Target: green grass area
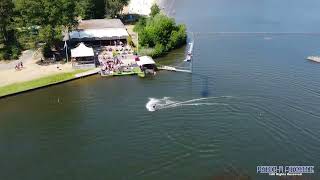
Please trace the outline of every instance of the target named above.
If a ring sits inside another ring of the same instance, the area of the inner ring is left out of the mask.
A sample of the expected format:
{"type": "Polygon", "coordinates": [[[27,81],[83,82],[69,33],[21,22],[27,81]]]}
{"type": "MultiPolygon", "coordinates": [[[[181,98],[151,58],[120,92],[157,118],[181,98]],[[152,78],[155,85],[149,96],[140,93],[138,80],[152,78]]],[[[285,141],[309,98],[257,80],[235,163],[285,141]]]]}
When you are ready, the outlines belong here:
{"type": "Polygon", "coordinates": [[[154,48],[151,48],[141,47],[139,50],[138,54],[141,56],[152,56],[152,55],[154,52],[154,48]]]}
{"type": "Polygon", "coordinates": [[[76,74],[84,72],[89,70],[76,70],[76,71],[68,73],[63,73],[55,75],[53,75],[37,79],[25,82],[19,83],[17,83],[1,87],[0,88],[0,97],[12,94],[29,90],[37,88],[54,84],[74,79],[76,74]]]}
{"type": "Polygon", "coordinates": [[[115,72],[111,75],[109,76],[125,76],[134,75],[138,75],[140,77],[144,77],[144,73],[145,72],[141,71],[140,67],[136,67],[131,70],[133,71],[127,72],[115,72]]]}
{"type": "Polygon", "coordinates": [[[133,69],[133,72],[139,76],[140,77],[145,77],[145,73],[142,71],[141,71],[140,67],[137,67],[133,69]]]}

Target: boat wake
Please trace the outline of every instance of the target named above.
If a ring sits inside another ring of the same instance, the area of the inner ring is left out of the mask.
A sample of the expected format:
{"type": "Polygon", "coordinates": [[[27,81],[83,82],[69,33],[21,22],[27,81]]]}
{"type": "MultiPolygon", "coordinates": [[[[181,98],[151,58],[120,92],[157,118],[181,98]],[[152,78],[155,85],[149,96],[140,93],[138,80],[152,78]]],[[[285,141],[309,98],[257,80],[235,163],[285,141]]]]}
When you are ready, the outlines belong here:
{"type": "Polygon", "coordinates": [[[212,97],[193,99],[185,101],[177,101],[171,100],[173,99],[169,97],[165,97],[161,99],[153,98],[149,98],[149,100],[146,105],[146,109],[151,112],[152,112],[165,109],[173,108],[183,106],[212,106],[216,105],[221,106],[226,106],[229,104],[222,103],[218,103],[206,102],[209,100],[213,99],[228,98],[232,98],[232,96],[222,96],[218,97],[212,97]]]}

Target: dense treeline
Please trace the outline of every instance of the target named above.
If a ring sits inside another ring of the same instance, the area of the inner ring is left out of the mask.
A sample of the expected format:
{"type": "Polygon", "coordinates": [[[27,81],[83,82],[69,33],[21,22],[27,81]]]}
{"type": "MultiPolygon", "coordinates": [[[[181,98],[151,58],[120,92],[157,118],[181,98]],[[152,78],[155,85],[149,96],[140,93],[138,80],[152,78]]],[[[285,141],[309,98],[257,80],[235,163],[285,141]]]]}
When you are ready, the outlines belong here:
{"type": "Polygon", "coordinates": [[[156,5],[152,5],[150,17],[146,18],[141,18],[135,26],[134,30],[139,34],[139,45],[143,48],[140,48],[140,53],[149,55],[153,57],[157,57],[161,56],[165,54],[169,51],[176,48],[180,47],[186,43],[187,38],[186,29],[186,25],[176,25],[175,20],[161,13],[160,12],[160,8],[156,5]]]}
{"type": "Polygon", "coordinates": [[[12,18],[14,14],[14,5],[12,1],[10,0],[0,0],[0,59],[8,59],[9,57],[8,52],[10,51],[11,54],[15,54],[17,57],[19,53],[19,47],[15,42],[16,40],[14,35],[13,34],[13,28],[12,18]]]}
{"type": "MultiPolygon", "coordinates": [[[[54,47],[60,42],[63,36],[63,32],[75,28],[79,19],[86,19],[110,17],[116,17],[123,7],[128,4],[129,0],[0,0],[0,59],[14,59],[18,58],[21,49],[35,48],[40,43],[45,44],[44,50],[50,51],[54,47]]],[[[46,53],[45,55],[50,55],[46,53]]]]}

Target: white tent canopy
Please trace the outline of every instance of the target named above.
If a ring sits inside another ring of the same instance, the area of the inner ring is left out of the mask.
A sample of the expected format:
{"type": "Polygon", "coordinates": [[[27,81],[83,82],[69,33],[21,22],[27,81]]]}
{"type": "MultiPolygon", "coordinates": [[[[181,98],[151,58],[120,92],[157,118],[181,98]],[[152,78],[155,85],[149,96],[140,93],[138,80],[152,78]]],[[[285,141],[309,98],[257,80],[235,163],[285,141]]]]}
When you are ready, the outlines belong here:
{"type": "Polygon", "coordinates": [[[79,46],[71,50],[71,57],[75,58],[78,57],[92,57],[94,56],[94,52],[93,49],[86,46],[82,43],[80,43],[79,46]]]}
{"type": "Polygon", "coordinates": [[[137,61],[137,63],[140,67],[141,66],[149,64],[157,64],[155,62],[151,57],[147,56],[141,56],[143,57],[139,57],[139,61],[137,61]]]}

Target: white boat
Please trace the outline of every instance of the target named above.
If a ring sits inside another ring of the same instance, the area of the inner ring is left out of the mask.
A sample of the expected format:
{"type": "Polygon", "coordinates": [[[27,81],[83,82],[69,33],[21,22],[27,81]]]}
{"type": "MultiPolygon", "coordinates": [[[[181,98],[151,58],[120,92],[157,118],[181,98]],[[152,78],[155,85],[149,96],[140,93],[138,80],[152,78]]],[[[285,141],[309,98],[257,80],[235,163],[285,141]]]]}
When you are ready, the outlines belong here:
{"type": "Polygon", "coordinates": [[[184,61],[189,62],[192,60],[192,55],[190,54],[189,53],[184,61]]]}
{"type": "Polygon", "coordinates": [[[320,56],[309,56],[305,59],[312,61],[320,63],[320,56]]]}
{"type": "Polygon", "coordinates": [[[193,43],[191,43],[193,42],[189,43],[189,49],[185,60],[183,61],[190,62],[192,59],[192,55],[193,47],[193,43]]]}

